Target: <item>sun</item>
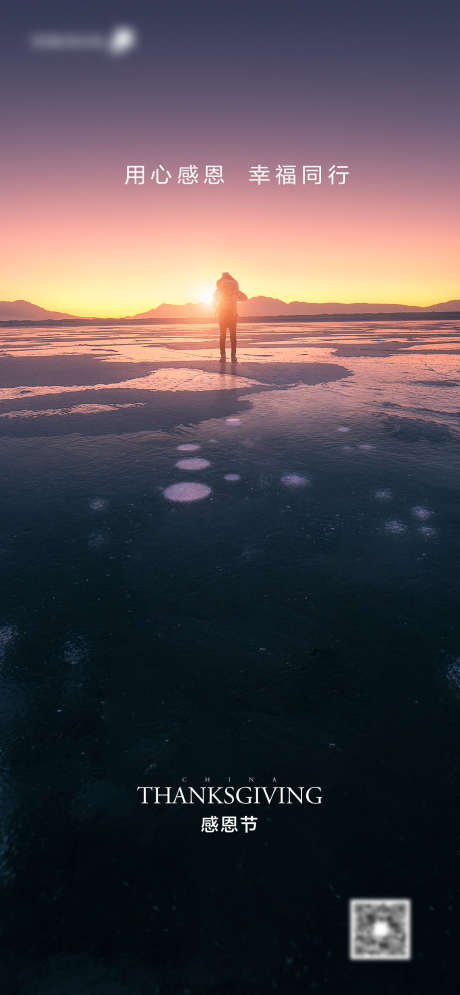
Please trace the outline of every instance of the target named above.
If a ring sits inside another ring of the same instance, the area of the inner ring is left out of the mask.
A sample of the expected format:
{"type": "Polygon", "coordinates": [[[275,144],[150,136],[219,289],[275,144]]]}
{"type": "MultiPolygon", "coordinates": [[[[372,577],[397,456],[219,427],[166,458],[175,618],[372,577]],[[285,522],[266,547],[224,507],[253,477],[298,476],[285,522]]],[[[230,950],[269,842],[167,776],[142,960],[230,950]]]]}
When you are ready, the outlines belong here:
{"type": "Polygon", "coordinates": [[[203,303],[209,307],[212,305],[214,292],[215,288],[211,287],[204,287],[198,291],[197,296],[199,302],[203,303]]]}

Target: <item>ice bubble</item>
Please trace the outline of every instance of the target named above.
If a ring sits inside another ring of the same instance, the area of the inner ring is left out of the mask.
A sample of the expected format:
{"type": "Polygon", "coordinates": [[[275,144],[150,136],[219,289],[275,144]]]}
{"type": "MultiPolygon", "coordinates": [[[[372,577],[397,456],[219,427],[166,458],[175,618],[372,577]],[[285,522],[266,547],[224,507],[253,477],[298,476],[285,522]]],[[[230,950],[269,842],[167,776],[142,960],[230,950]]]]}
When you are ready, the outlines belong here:
{"type": "Polygon", "coordinates": [[[415,506],[411,508],[411,512],[414,517],[421,521],[425,521],[432,517],[433,513],[431,510],[421,506],[415,506]]]}
{"type": "Polygon", "coordinates": [[[188,458],[179,460],[176,464],[177,467],[184,470],[188,470],[192,471],[205,469],[211,465],[207,459],[195,457],[197,458],[188,458]]]}
{"type": "Polygon", "coordinates": [[[224,479],[227,481],[232,482],[237,482],[241,480],[241,475],[236,473],[229,473],[224,475],[224,479]]]}
{"type": "Polygon", "coordinates": [[[436,529],[430,526],[423,525],[419,527],[417,531],[421,535],[425,538],[429,539],[436,538],[438,534],[436,529]]]}
{"type": "Polygon", "coordinates": [[[242,420],[238,417],[233,417],[233,416],[225,419],[226,423],[231,424],[240,424],[242,420]]]}
{"type": "Polygon", "coordinates": [[[203,484],[194,482],[181,482],[167,487],[163,492],[166,499],[174,502],[185,503],[205,499],[211,494],[211,488],[203,484]]]}
{"type": "Polygon", "coordinates": [[[343,426],[341,426],[338,427],[337,431],[342,433],[346,433],[350,431],[350,427],[341,425],[343,426]]]}
{"type": "Polygon", "coordinates": [[[361,443],[363,444],[359,444],[359,449],[363,451],[370,451],[374,449],[375,449],[375,445],[371,444],[361,443]]]}
{"type": "Polygon", "coordinates": [[[191,443],[186,443],[176,446],[177,450],[183,452],[192,452],[196,451],[200,449],[200,445],[191,443]]]}
{"type": "Polygon", "coordinates": [[[15,638],[17,634],[17,628],[13,625],[7,624],[0,627],[0,661],[3,660],[5,654],[7,649],[10,644],[15,638]]]}
{"type": "Polygon", "coordinates": [[[88,541],[88,549],[97,549],[102,547],[105,543],[106,539],[103,533],[97,531],[93,531],[89,534],[88,541]]]}
{"type": "Polygon", "coordinates": [[[75,666],[83,662],[87,655],[87,648],[85,640],[78,636],[76,639],[66,641],[63,648],[64,661],[70,665],[75,666]]]}
{"type": "Polygon", "coordinates": [[[388,501],[392,500],[393,496],[393,491],[389,488],[382,488],[378,489],[374,492],[374,496],[376,500],[384,501],[388,501]]]}
{"type": "Polygon", "coordinates": [[[89,500],[89,506],[92,511],[100,511],[105,510],[108,506],[108,501],[100,497],[89,500]]]}
{"type": "Polygon", "coordinates": [[[391,534],[399,535],[404,534],[407,530],[407,525],[402,522],[398,520],[387,520],[385,523],[385,531],[391,534]]]}
{"type": "Polygon", "coordinates": [[[310,480],[305,476],[294,473],[289,473],[281,476],[281,482],[286,486],[292,488],[301,488],[306,487],[311,485],[310,480]]]}
{"type": "Polygon", "coordinates": [[[450,684],[455,688],[460,690],[460,657],[458,657],[455,662],[450,665],[447,670],[447,679],[450,684]]]}

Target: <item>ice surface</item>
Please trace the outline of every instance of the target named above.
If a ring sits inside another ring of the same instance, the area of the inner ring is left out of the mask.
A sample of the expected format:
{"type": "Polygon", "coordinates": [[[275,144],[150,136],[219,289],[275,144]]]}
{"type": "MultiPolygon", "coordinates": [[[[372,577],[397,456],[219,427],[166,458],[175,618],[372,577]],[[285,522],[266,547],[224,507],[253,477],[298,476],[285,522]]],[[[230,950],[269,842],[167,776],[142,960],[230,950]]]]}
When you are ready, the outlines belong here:
{"type": "MultiPolygon", "coordinates": [[[[460,648],[457,640],[460,430],[456,393],[441,384],[459,379],[460,322],[379,322],[241,323],[240,333],[257,388],[242,383],[247,363],[240,363],[238,377],[211,372],[217,361],[209,326],[58,327],[2,329],[1,388],[15,397],[0,399],[0,412],[70,407],[60,418],[0,418],[3,597],[0,624],[0,708],[2,728],[2,812],[5,808],[5,771],[12,769],[11,847],[4,860],[4,814],[0,834],[0,877],[16,874],[18,889],[7,919],[16,920],[24,903],[34,912],[21,918],[23,948],[35,952],[38,925],[59,920],[59,947],[86,949],[113,935],[114,914],[127,946],[150,966],[145,982],[109,976],[103,992],[154,990],[162,980],[153,969],[144,909],[162,906],[153,926],[175,952],[183,921],[195,919],[217,964],[225,904],[219,917],[202,872],[184,883],[183,861],[160,862],[152,879],[152,831],[159,855],[167,851],[170,825],[142,829],[124,781],[156,766],[175,777],[206,768],[210,742],[215,770],[246,777],[248,755],[276,774],[281,742],[285,770],[297,771],[299,756],[318,755],[340,780],[345,770],[351,797],[359,796],[363,743],[370,771],[379,769],[384,731],[388,770],[397,770],[406,756],[411,767],[429,770],[435,741],[440,770],[450,763],[456,707],[460,706],[460,648]],[[67,866],[78,821],[85,820],[81,856],[85,872],[79,893],[71,874],[56,879],[56,868],[67,866]],[[177,368],[171,371],[171,342],[185,343],[195,339],[194,370],[184,347],[177,368]],[[174,469],[178,459],[212,456],[212,466],[199,472],[174,469]],[[96,880],[109,901],[84,904],[86,881],[96,880]],[[39,785],[40,824],[29,817],[39,785]],[[341,375],[337,349],[352,342],[341,375]],[[324,368],[321,382],[309,382],[309,366],[324,368]],[[130,398],[143,406],[118,411],[118,402],[130,398]],[[88,356],[98,341],[108,360],[88,356]],[[432,509],[432,517],[419,517],[412,508],[432,509]],[[88,415],[71,414],[79,399],[88,415]],[[404,721],[392,724],[396,707],[404,721]],[[357,448],[373,442],[374,453],[357,448]]],[[[283,991],[305,961],[296,903],[288,902],[305,848],[303,833],[280,834],[271,864],[284,890],[288,922],[273,959],[293,958],[291,979],[274,972],[283,991]]],[[[52,949],[23,968],[42,991],[98,990],[98,978],[82,976],[74,962],[58,977],[52,949]]],[[[349,806],[344,820],[346,868],[339,868],[342,894],[358,894],[350,868],[376,863],[371,843],[363,857],[363,818],[359,806],[349,806]]],[[[419,779],[396,778],[391,808],[408,825],[419,801],[419,779]]],[[[319,866],[335,853],[337,828],[325,811],[320,834],[312,834],[313,858],[319,866]]],[[[203,990],[200,978],[187,979],[195,955],[193,940],[169,984],[203,990]]],[[[416,832],[413,866],[423,867],[436,814],[416,832]]],[[[437,851],[438,890],[449,889],[451,852],[441,838],[437,851]]],[[[191,859],[199,867],[202,838],[197,820],[187,839],[191,859]]],[[[381,812],[378,777],[366,781],[370,815],[381,812]]],[[[230,941],[227,976],[217,974],[210,987],[220,991],[232,983],[230,941]]],[[[235,965],[236,986],[251,991],[253,966],[241,977],[235,965]]],[[[406,847],[399,847],[393,871],[405,878],[406,847]]],[[[234,874],[229,903],[240,909],[241,883],[234,874]]],[[[321,982],[322,960],[306,976],[307,987],[321,982]]],[[[385,847],[385,823],[379,820],[375,846],[385,847]]],[[[244,923],[257,925],[257,894],[244,923]]],[[[260,988],[270,988],[271,965],[264,964],[260,988]]],[[[258,931],[245,946],[260,952],[258,931]]]]}

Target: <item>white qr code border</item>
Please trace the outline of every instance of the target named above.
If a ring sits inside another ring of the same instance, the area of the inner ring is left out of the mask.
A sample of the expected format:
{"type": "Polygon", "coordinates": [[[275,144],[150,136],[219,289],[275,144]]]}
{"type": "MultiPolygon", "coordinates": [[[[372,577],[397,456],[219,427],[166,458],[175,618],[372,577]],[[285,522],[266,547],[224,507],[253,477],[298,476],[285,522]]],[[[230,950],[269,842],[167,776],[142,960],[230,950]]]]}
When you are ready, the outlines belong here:
{"type": "Polygon", "coordinates": [[[408,962],[412,957],[412,900],[407,898],[391,898],[387,897],[379,898],[362,897],[349,900],[349,959],[354,962],[376,963],[408,962]],[[357,927],[357,910],[361,905],[382,906],[391,906],[392,904],[404,906],[404,924],[406,932],[405,952],[400,954],[372,953],[356,953],[357,927]]]}

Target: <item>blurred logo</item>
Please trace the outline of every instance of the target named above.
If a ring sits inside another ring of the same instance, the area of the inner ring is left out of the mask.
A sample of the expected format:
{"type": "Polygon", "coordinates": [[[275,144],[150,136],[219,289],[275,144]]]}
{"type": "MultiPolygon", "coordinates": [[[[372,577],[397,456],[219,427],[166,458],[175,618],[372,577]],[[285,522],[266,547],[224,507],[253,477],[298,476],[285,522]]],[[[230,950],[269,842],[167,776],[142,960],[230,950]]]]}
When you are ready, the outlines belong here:
{"type": "Polygon", "coordinates": [[[103,33],[87,31],[77,32],[55,31],[39,31],[32,33],[29,37],[29,47],[34,50],[44,52],[100,52],[115,58],[123,57],[137,49],[140,42],[140,34],[136,27],[126,25],[116,25],[110,29],[108,33],[103,33]]]}
{"type": "Polygon", "coordinates": [[[113,28],[110,33],[107,39],[107,49],[108,53],[114,56],[124,55],[138,46],[139,36],[138,30],[130,26],[125,26],[121,25],[113,28]]]}

